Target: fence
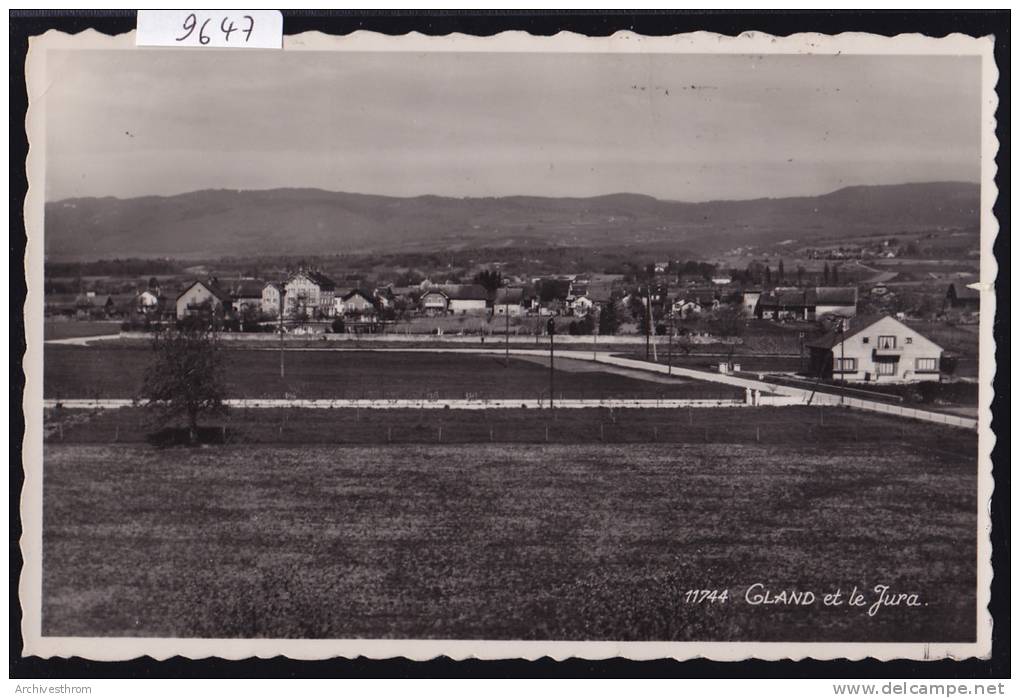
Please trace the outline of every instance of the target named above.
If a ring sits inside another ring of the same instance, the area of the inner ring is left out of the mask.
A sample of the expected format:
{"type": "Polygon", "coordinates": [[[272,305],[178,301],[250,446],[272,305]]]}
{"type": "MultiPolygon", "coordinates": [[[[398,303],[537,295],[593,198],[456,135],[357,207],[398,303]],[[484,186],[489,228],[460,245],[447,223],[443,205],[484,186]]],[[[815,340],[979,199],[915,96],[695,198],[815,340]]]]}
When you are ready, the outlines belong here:
{"type": "Polygon", "coordinates": [[[978,426],[978,419],[970,418],[949,414],[904,407],[897,405],[862,400],[845,397],[840,399],[844,405],[874,412],[884,413],[903,417],[976,430],[978,426]]]}

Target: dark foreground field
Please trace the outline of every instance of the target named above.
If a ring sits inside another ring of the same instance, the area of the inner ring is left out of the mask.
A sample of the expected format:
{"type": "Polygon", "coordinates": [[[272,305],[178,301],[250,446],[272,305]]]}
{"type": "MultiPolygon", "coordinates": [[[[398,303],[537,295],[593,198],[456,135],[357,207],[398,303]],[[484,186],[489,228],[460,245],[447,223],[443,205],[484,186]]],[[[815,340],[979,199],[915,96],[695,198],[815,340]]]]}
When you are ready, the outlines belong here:
{"type": "MultiPolygon", "coordinates": [[[[299,398],[427,398],[431,399],[504,398],[539,399],[549,391],[549,368],[531,360],[513,359],[507,369],[501,356],[461,354],[393,352],[287,351],[285,358],[285,378],[279,377],[279,353],[271,351],[225,349],[224,354],[228,398],[294,397],[299,398]]],[[[145,372],[152,361],[152,351],[137,347],[88,347],[46,344],[44,358],[44,394],[46,398],[129,398],[138,395],[145,372]]],[[[701,381],[681,379],[649,381],[605,371],[557,370],[554,389],[556,396],[566,398],[743,398],[743,389],[701,381]]]]}
{"type": "Polygon", "coordinates": [[[972,641],[975,633],[975,467],[973,457],[919,447],[929,441],[924,427],[916,426],[903,440],[788,444],[520,444],[328,446],[267,445],[158,449],[138,444],[47,444],[45,448],[43,632],[48,635],[228,636],[666,640],[972,641]],[[880,583],[895,592],[916,593],[919,607],[885,607],[869,618],[866,608],[822,607],[821,594],[857,586],[871,603],[880,583]],[[759,581],[774,591],[793,588],[813,591],[820,599],[809,607],[749,605],[743,595],[759,581]],[[727,589],[726,602],[686,603],[688,589],[727,589]]]}
{"type": "MultiPolygon", "coordinates": [[[[882,414],[844,408],[798,406],[775,408],[728,407],[611,409],[607,408],[549,409],[531,408],[468,410],[446,409],[378,409],[236,408],[221,416],[204,418],[201,429],[203,441],[214,444],[335,445],[366,444],[595,443],[706,443],[796,445],[854,443],[874,451],[908,444],[923,451],[941,450],[976,459],[977,433],[945,425],[923,424],[882,414]]],[[[168,423],[138,407],[96,410],[50,409],[44,415],[46,442],[70,444],[143,443],[164,446],[169,435],[183,436],[183,422],[168,423]]]]}

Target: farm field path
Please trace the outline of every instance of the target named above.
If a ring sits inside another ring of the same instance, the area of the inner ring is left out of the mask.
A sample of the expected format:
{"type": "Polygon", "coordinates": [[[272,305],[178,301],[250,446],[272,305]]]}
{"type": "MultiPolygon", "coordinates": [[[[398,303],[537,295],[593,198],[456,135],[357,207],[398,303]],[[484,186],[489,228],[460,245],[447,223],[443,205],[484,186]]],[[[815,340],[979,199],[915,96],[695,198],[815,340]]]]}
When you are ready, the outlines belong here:
{"type": "Polygon", "coordinates": [[[120,339],[120,334],[113,334],[109,335],[88,336],[72,337],[68,337],[56,339],[48,339],[43,342],[49,344],[80,346],[88,346],[95,341],[107,341],[120,339]]]}

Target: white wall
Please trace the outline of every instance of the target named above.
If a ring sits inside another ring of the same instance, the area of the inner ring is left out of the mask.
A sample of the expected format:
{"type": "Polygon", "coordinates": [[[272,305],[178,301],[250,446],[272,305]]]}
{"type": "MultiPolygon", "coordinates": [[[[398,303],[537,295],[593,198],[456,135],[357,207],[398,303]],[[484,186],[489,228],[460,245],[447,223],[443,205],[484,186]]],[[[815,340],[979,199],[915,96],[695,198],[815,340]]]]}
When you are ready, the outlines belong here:
{"type": "Polygon", "coordinates": [[[449,308],[452,313],[457,314],[486,312],[486,300],[472,300],[450,299],[449,308]]]}
{"type": "Polygon", "coordinates": [[[213,309],[222,305],[219,300],[203,283],[195,283],[178,298],[176,304],[176,311],[178,319],[183,318],[189,314],[189,306],[196,306],[208,301],[213,309]]]}
{"type": "Polygon", "coordinates": [[[844,377],[847,381],[861,382],[896,383],[927,381],[937,381],[939,377],[938,369],[942,351],[940,347],[909,327],[890,317],[885,317],[861,332],[846,339],[844,343],[836,343],[832,349],[834,370],[838,365],[841,357],[857,359],[857,371],[845,373],[833,372],[834,381],[844,377]],[[897,353],[888,355],[896,356],[895,371],[892,375],[880,375],[878,363],[884,363],[875,360],[875,349],[879,347],[879,336],[890,336],[896,338],[897,353]],[[936,371],[928,373],[918,373],[916,359],[928,359],[935,358],[936,371]]]}

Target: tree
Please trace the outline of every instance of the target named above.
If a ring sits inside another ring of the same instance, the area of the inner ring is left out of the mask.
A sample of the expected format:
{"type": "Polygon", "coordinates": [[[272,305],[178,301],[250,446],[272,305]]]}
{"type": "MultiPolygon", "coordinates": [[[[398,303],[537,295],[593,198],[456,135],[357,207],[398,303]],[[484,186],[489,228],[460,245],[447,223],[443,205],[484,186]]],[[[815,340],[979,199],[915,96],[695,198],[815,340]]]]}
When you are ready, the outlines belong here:
{"type": "Polygon", "coordinates": [[[494,294],[502,285],[502,275],[500,271],[496,270],[490,270],[486,269],[481,271],[476,274],[473,280],[476,284],[483,286],[490,294],[494,294]]]}
{"type": "Polygon", "coordinates": [[[598,317],[598,327],[600,335],[615,335],[621,323],[618,308],[618,298],[612,297],[610,302],[601,307],[598,317]]]}
{"type": "Polygon", "coordinates": [[[261,311],[260,307],[250,303],[246,303],[241,306],[239,314],[239,329],[243,332],[258,332],[260,329],[261,311]]]}
{"type": "Polygon", "coordinates": [[[764,274],[765,284],[769,286],[772,282],[772,278],[770,266],[766,265],[765,267],[764,274]]]}
{"type": "Polygon", "coordinates": [[[785,275],[784,264],[783,259],[781,258],[778,265],[778,279],[780,283],[783,283],[785,279],[785,275]]]}
{"type": "Polygon", "coordinates": [[[839,285],[839,274],[838,269],[839,269],[838,265],[834,265],[831,270],[832,278],[832,285],[839,285]]]}
{"type": "Polygon", "coordinates": [[[644,296],[635,292],[630,294],[628,302],[628,311],[631,317],[634,321],[643,323],[647,314],[644,296]]]}
{"type": "Polygon", "coordinates": [[[746,320],[742,307],[730,304],[723,304],[706,315],[706,324],[711,334],[723,338],[738,337],[742,335],[745,328],[746,320]]]}
{"type": "Polygon", "coordinates": [[[198,419],[201,413],[222,414],[227,410],[223,401],[225,393],[222,356],[216,332],[207,326],[177,327],[157,333],[153,340],[154,360],[145,377],[142,390],[146,407],[158,413],[162,419],[172,419],[182,416],[186,418],[191,444],[198,441],[198,419]]]}
{"type": "MultiPolygon", "coordinates": [[[[739,337],[743,335],[746,325],[746,320],[743,310],[739,305],[721,305],[707,316],[706,323],[711,334],[725,339],[739,337]]],[[[728,354],[727,362],[731,361],[737,344],[731,342],[728,354]]]]}
{"type": "Polygon", "coordinates": [[[805,267],[798,265],[796,273],[797,277],[797,285],[799,286],[803,285],[803,281],[805,272],[805,267]]]}
{"type": "Polygon", "coordinates": [[[828,285],[830,281],[830,272],[829,265],[825,261],[823,269],[823,285],[828,285]]]}

